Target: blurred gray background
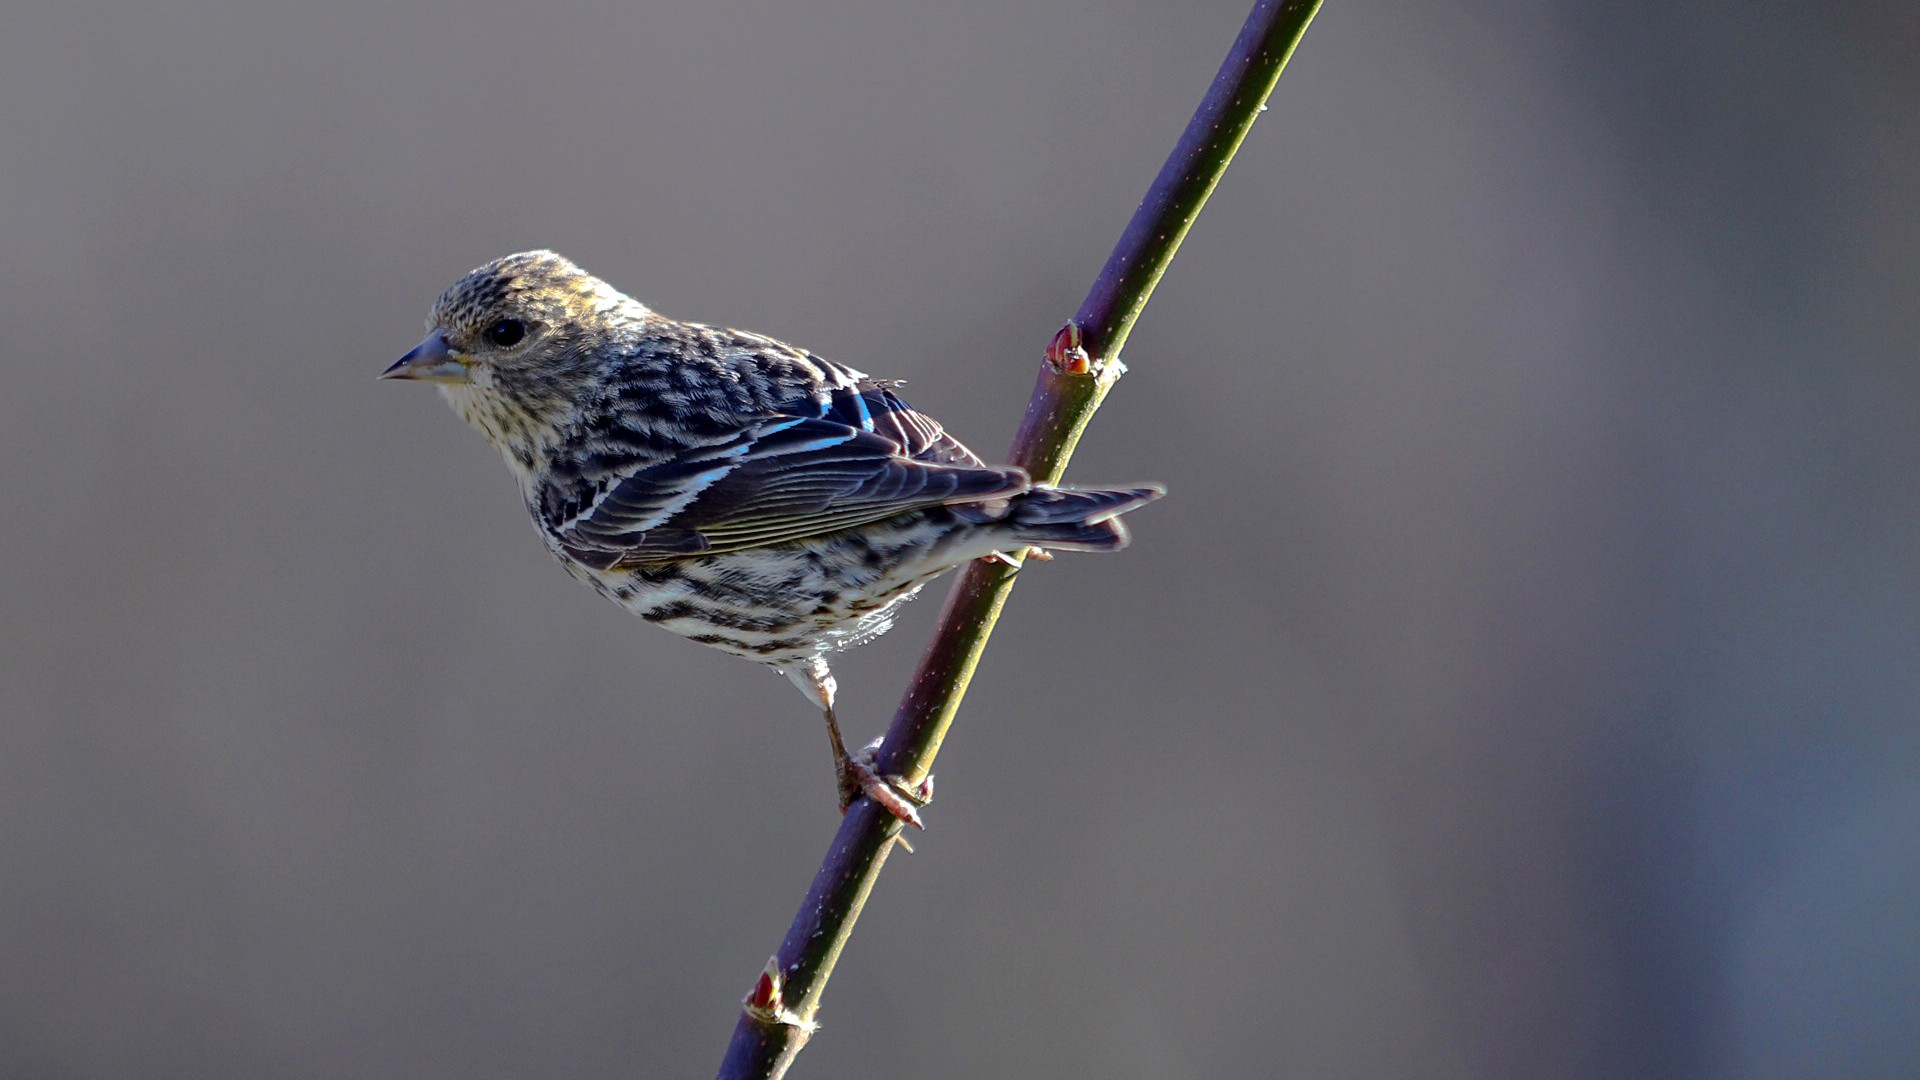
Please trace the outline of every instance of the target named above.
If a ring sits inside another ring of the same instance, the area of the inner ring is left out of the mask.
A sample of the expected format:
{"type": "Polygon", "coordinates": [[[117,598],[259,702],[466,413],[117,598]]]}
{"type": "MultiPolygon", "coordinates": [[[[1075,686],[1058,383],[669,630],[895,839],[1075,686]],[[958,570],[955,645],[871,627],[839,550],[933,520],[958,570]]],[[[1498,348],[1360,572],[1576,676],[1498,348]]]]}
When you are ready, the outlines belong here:
{"type": "MultiPolygon", "coordinates": [[[[1131,340],[1124,379],[1074,462],[1081,481],[1166,481],[1125,556],[1064,558],[1026,573],[947,748],[921,854],[891,865],[826,998],[825,1024],[796,1077],[1911,1077],[1920,1073],[1920,366],[1920,20],[1911,4],[1329,4],[1131,340]]],[[[633,3],[46,4],[27,0],[0,36],[0,476],[0,1077],[631,1077],[711,1075],[750,982],[781,936],[836,822],[820,722],[783,680],[648,627],[570,582],[542,551],[498,458],[429,392],[373,378],[418,339],[429,302],[471,265],[516,249],[551,245],[669,314],[759,329],[909,385],[909,397],[989,455],[1008,445],[1043,345],[1075,306],[1234,36],[1245,2],[633,3]]],[[[884,724],[939,607],[923,600],[893,635],[841,662],[844,714],[863,739],[884,724]]]]}

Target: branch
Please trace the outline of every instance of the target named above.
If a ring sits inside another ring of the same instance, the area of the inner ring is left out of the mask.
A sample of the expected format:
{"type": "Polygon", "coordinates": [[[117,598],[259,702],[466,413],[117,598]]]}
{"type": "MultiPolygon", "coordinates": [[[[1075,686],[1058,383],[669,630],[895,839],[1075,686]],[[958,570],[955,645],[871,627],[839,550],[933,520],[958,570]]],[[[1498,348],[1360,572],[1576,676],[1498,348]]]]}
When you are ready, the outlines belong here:
{"type": "MultiPolygon", "coordinates": [[[[1321,0],[1258,0],[1213,83],[1079,309],[1052,342],[1009,458],[1040,482],[1057,484],[1090,417],[1125,369],[1117,358],[1129,332],[1184,237],[1253,123],[1321,0]]],[[[782,945],[750,992],[718,1076],[722,1080],[780,1078],[811,1036],[822,991],[903,825],[893,815],[863,796],[850,807],[782,945]]],[[[946,602],[932,641],[890,725],[875,764],[881,775],[898,775],[913,787],[928,775],[1011,587],[1017,567],[977,559],[965,569],[946,602]]]]}

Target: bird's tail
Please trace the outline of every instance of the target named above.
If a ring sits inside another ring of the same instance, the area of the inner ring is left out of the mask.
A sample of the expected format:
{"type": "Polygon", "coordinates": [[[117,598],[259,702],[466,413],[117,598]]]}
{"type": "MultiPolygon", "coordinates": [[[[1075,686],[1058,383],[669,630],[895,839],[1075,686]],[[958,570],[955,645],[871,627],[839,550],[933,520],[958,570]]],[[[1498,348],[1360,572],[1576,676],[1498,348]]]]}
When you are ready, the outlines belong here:
{"type": "Polygon", "coordinates": [[[1018,541],[1045,548],[1076,551],[1116,551],[1126,546],[1131,536],[1118,516],[1163,496],[1166,490],[1158,485],[1142,485],[1137,487],[1109,489],[1085,489],[1038,486],[1013,497],[1009,513],[1001,522],[1018,541]]]}

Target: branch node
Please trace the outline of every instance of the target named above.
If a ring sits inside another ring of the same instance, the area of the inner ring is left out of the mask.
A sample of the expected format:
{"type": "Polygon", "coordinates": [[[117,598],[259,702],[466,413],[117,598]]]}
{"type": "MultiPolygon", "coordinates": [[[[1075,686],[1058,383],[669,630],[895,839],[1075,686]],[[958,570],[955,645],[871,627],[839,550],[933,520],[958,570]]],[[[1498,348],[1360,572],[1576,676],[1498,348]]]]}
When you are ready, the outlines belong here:
{"type": "Polygon", "coordinates": [[[783,998],[783,977],[778,957],[771,958],[757,979],[753,988],[743,1001],[743,1010],[754,1019],[763,1023],[795,1028],[804,1034],[811,1034],[817,1027],[816,1023],[806,1019],[786,1007],[783,998]]]}
{"type": "Polygon", "coordinates": [[[1058,375],[1091,375],[1094,371],[1094,363],[1085,348],[1083,331],[1077,322],[1069,320],[1056,334],[1045,350],[1045,360],[1051,370],[1058,375]]]}

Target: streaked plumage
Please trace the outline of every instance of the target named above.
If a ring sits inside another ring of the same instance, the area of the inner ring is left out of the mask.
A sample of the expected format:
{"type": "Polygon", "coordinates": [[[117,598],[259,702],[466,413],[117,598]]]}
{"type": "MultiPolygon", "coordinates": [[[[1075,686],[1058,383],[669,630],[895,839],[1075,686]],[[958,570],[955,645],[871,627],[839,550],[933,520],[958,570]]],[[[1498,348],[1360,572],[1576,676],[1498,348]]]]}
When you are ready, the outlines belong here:
{"type": "Polygon", "coordinates": [[[972,558],[1033,546],[1070,550],[1117,550],[1128,538],[1116,516],[1160,495],[1158,487],[1088,490],[1036,486],[1017,468],[988,466],[930,418],[906,405],[891,384],[764,336],[666,319],[552,252],[534,251],[499,259],[464,276],[434,304],[428,339],[385,374],[439,382],[452,407],[502,452],[546,544],[569,571],[651,623],[782,672],[827,713],[845,795],[855,780],[881,798],[844,754],[833,719],[829,655],[885,632],[899,606],[931,578],[972,558]]]}

